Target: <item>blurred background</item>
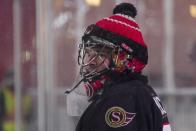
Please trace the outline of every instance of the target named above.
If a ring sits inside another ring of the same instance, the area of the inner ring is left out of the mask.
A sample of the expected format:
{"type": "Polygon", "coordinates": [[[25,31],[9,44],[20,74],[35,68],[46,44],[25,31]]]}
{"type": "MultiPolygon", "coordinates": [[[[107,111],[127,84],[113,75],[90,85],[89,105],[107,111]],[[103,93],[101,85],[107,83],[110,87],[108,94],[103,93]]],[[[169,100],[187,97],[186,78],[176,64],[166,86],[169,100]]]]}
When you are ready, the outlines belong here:
{"type": "MultiPolygon", "coordinates": [[[[78,69],[77,62],[77,47],[81,36],[87,26],[106,16],[111,16],[113,7],[118,3],[123,2],[132,2],[138,8],[138,15],[136,19],[140,26],[143,33],[144,38],[149,50],[149,63],[144,72],[144,74],[149,76],[150,83],[158,93],[168,113],[173,131],[195,131],[196,127],[196,0],[0,0],[0,131],[74,131],[75,127],[80,116],[80,113],[72,114],[67,111],[72,109],[64,93],[65,89],[71,88],[77,80],[78,69]]],[[[75,104],[80,103],[85,109],[85,104],[75,101],[75,104]]]]}

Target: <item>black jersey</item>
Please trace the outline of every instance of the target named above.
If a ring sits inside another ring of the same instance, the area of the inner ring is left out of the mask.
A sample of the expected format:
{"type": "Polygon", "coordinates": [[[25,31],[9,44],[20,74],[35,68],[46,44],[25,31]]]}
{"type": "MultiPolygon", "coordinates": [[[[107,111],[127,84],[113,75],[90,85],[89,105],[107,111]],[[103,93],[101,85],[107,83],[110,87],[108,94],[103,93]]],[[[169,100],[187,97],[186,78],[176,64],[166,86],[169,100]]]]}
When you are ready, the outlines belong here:
{"type": "Polygon", "coordinates": [[[117,79],[105,85],[103,92],[97,94],[101,94],[93,98],[92,102],[81,117],[79,122],[76,128],[76,131],[171,131],[171,130],[165,109],[163,107],[159,98],[151,87],[146,84],[148,83],[144,81],[146,77],[140,75],[136,77],[126,77],[117,79]]]}

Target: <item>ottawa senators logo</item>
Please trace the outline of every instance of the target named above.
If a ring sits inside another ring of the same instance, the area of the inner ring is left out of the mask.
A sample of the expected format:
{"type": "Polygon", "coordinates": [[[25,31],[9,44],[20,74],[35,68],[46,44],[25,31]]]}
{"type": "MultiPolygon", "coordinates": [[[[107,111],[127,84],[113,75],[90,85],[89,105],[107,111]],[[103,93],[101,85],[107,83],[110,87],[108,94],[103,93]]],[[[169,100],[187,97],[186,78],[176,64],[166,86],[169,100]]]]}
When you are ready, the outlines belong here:
{"type": "Polygon", "coordinates": [[[113,127],[111,128],[116,128],[125,126],[129,124],[134,118],[136,115],[136,113],[132,113],[126,112],[123,108],[119,107],[112,107],[108,109],[105,115],[105,120],[108,126],[113,127]]]}

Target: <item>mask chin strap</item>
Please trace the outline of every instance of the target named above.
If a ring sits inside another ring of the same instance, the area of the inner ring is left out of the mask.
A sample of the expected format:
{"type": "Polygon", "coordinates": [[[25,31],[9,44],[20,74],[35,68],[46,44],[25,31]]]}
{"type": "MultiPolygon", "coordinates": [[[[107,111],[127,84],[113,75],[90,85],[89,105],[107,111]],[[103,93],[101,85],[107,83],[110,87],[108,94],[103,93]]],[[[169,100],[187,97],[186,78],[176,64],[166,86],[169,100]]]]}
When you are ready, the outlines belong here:
{"type": "Polygon", "coordinates": [[[85,78],[81,79],[73,88],[68,89],[65,91],[65,95],[68,95],[69,94],[77,88],[81,83],[81,82],[85,80],[85,78]]]}
{"type": "MultiPolygon", "coordinates": [[[[72,88],[70,88],[65,91],[65,95],[67,95],[71,93],[73,91],[84,81],[88,81],[86,78],[86,77],[82,79],[72,88]]],[[[100,72],[99,72],[97,76],[102,74],[106,73],[108,70],[109,69],[106,69],[104,70],[100,72]]],[[[94,77],[97,77],[93,75],[91,76],[87,76],[90,77],[92,77],[91,78],[91,80],[93,76],[94,77]]]]}

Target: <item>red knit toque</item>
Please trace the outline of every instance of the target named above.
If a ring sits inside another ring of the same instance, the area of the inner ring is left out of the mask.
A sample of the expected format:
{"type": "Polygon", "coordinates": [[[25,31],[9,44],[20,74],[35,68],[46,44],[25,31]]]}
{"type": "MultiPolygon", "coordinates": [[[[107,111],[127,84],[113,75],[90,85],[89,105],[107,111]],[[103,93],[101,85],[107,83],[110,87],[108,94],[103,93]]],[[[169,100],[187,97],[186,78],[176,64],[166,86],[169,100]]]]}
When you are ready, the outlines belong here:
{"type": "Polygon", "coordinates": [[[97,22],[96,25],[100,27],[101,28],[106,30],[117,34],[124,37],[132,40],[138,44],[143,45],[141,46],[146,46],[143,39],[140,29],[138,25],[135,20],[131,17],[121,14],[116,14],[107,18],[105,18],[97,22]]]}

